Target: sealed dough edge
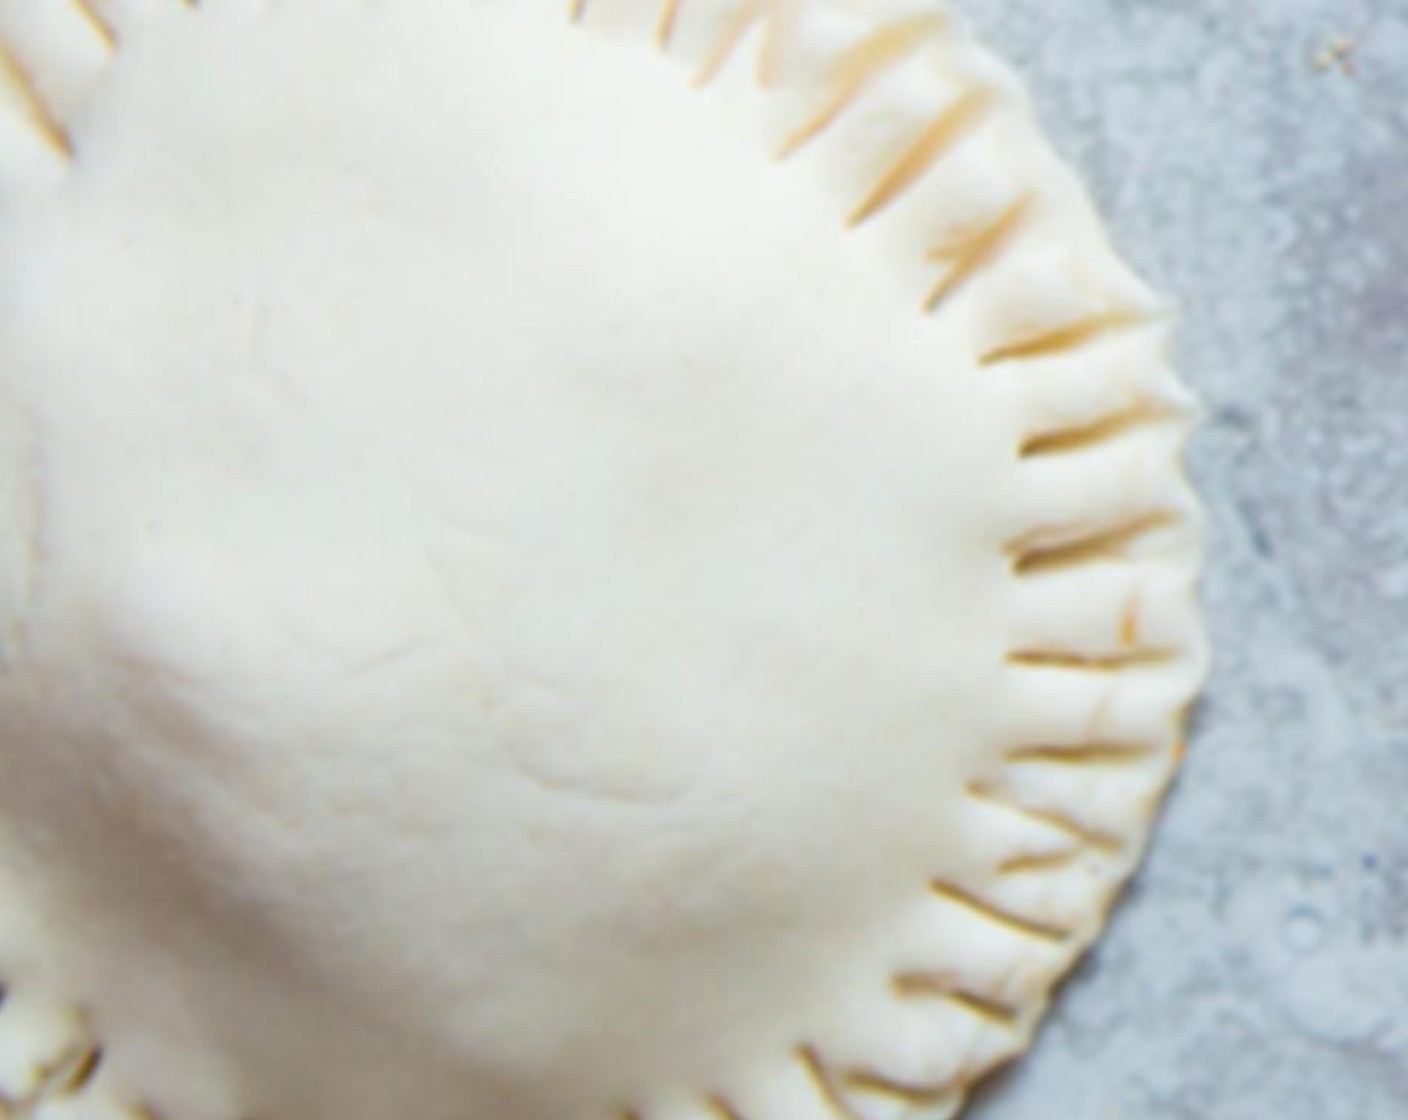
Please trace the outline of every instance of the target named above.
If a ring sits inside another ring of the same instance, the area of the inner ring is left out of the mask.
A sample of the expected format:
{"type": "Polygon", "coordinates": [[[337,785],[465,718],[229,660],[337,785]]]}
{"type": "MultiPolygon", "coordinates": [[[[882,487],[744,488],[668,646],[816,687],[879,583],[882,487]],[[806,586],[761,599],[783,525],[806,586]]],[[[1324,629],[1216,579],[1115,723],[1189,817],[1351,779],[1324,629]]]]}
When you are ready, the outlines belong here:
{"type": "MultiPolygon", "coordinates": [[[[778,1058],[772,1085],[750,1093],[767,1111],[740,1109],[728,1085],[687,1086],[667,1102],[621,1101],[604,1120],[866,1120],[956,1114],[969,1088],[1028,1046],[1055,984],[1094,940],[1139,858],[1183,748],[1185,714],[1205,672],[1206,652],[1195,600],[1203,531],[1180,461],[1194,408],[1166,363],[1170,314],[1114,256],[1084,190],[1042,139],[1020,84],[970,39],[958,20],[923,3],[805,0],[724,4],[718,0],[575,0],[565,14],[585,33],[623,39],[677,57],[705,96],[756,101],[759,144],[836,185],[840,236],[868,237],[913,284],[915,314],[942,315],[1005,402],[1015,482],[1003,499],[1001,534],[992,541],[1010,564],[1008,655],[988,705],[991,766],[967,782],[968,826],[993,849],[964,873],[914,884],[943,908],[944,970],[903,967],[874,981],[917,1019],[909,1053],[885,1037],[847,1048],[804,1037],[778,1058]]],[[[141,40],[143,20],[207,18],[204,9],[280,7],[227,0],[141,4],[70,3],[5,9],[9,115],[0,117],[0,174],[33,190],[49,189],[65,175],[66,115],[78,112],[107,52],[141,40]]],[[[0,1114],[24,1119],[149,1115],[139,1087],[110,1082],[81,1001],[30,990],[23,974],[8,977],[0,1027],[0,1114]]],[[[7,519],[25,497],[1,494],[7,519]]]]}

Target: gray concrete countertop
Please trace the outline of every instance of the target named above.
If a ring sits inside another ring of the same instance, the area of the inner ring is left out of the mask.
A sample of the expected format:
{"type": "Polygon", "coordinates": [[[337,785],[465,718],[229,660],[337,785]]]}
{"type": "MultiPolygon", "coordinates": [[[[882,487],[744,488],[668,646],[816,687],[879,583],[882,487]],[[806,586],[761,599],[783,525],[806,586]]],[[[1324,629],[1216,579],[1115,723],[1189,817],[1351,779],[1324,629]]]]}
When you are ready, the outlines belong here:
{"type": "Polygon", "coordinates": [[[1408,0],[959,0],[986,38],[1027,76],[1058,145],[1086,173],[1125,253],[1184,309],[1179,365],[1206,402],[1207,422],[1193,449],[1193,470],[1208,505],[1214,541],[1206,593],[1218,663],[1181,785],[1172,798],[1148,865],[1102,944],[1067,989],[1031,1060],[982,1094],[971,1120],[1406,1120],[1408,1116],[1408,0]]]}

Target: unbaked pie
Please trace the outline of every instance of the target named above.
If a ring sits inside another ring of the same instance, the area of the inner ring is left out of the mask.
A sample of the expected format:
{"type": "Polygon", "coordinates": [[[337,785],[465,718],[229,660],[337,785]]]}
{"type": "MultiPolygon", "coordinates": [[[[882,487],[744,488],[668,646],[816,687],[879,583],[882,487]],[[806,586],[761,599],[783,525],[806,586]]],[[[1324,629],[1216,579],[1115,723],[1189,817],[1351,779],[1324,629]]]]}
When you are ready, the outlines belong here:
{"type": "Polygon", "coordinates": [[[1200,516],[1179,468],[1191,404],[1165,362],[1169,312],[1114,255],[1082,189],[1041,138],[1021,86],[946,13],[894,0],[17,0],[0,6],[0,636],[0,1084],[5,1116],[217,1120],[840,1120],[950,1115],[975,1080],[1025,1047],[1055,982],[1089,944],[1138,857],[1171,774],[1205,655],[1195,602],[1200,516]]]}

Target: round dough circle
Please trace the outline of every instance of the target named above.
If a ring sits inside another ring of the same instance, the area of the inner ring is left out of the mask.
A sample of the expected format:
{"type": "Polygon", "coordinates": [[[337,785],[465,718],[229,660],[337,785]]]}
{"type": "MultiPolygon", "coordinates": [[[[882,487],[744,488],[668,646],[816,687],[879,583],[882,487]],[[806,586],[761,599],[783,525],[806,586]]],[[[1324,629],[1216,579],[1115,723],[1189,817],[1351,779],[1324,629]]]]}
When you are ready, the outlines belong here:
{"type": "Polygon", "coordinates": [[[65,103],[33,80],[60,170],[20,152],[0,246],[0,509],[19,530],[1,558],[0,900],[15,916],[0,941],[0,976],[84,1013],[105,1054],[90,1092],[180,1118],[464,1117],[518,1120],[868,1117],[922,1096],[955,1101],[973,1077],[1015,1051],[1138,853],[1201,662],[1191,598],[1197,531],[1176,464],[1185,402],[1160,362],[1155,304],[1110,254],[1081,194],[1036,138],[1011,80],[944,18],[841,3],[758,6],[751,22],[726,4],[588,3],[575,16],[544,4],[216,2],[103,25],[110,56],[65,103]]]}

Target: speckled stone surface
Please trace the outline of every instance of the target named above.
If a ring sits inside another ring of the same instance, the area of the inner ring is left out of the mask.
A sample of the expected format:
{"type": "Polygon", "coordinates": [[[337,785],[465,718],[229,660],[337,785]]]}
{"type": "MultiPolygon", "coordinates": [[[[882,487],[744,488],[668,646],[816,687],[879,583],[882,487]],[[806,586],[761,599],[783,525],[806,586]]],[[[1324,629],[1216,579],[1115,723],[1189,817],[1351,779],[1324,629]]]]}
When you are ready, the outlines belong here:
{"type": "Polygon", "coordinates": [[[1182,781],[1170,803],[1148,864],[1102,945],[1067,989],[1031,1060],[983,1094],[969,1120],[1408,1120],[1408,0],[967,0],[959,6],[1031,82],[1050,131],[1091,182],[1126,254],[1185,311],[1179,364],[1204,399],[1208,420],[1193,449],[1193,471],[1208,504],[1214,538],[1206,594],[1218,663],[1182,781]]]}

